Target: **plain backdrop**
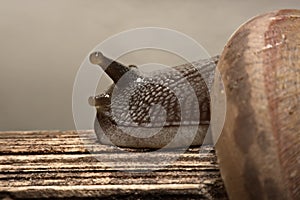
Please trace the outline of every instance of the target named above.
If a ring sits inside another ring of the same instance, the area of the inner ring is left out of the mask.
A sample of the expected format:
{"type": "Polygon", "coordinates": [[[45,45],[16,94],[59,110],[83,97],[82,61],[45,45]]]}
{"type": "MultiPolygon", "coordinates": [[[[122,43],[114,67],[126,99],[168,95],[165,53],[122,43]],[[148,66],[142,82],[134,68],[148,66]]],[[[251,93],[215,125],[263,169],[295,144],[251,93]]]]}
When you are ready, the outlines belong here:
{"type": "MultiPolygon", "coordinates": [[[[0,119],[0,131],[11,130],[61,129],[75,129],[72,114],[72,90],[75,77],[81,63],[86,56],[96,45],[110,36],[129,29],[148,26],[163,27],[173,29],[187,34],[204,46],[211,55],[220,54],[229,37],[242,23],[256,15],[269,11],[286,8],[300,8],[300,0],[255,0],[249,1],[233,0],[110,0],[0,0],[0,119]]],[[[124,63],[139,63],[148,58],[137,53],[135,55],[123,58],[124,63]]]]}

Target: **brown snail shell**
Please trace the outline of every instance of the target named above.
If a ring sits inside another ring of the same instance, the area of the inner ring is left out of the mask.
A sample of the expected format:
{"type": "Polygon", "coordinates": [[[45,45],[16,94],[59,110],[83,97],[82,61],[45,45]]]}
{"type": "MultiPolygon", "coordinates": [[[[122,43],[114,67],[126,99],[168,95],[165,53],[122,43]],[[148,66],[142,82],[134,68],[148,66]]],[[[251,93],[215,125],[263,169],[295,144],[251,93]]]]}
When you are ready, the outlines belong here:
{"type": "Polygon", "coordinates": [[[227,109],[224,127],[216,146],[217,155],[219,160],[221,172],[230,199],[300,199],[300,67],[300,10],[280,10],[255,17],[240,27],[231,38],[224,49],[217,67],[220,71],[224,83],[227,100],[227,109]]]}

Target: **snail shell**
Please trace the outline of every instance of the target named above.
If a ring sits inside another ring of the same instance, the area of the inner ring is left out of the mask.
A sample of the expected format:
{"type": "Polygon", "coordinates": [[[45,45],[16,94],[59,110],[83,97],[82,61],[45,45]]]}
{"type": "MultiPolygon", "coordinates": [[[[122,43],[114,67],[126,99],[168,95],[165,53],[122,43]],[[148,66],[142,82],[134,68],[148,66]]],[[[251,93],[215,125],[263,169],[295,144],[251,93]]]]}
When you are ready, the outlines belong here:
{"type": "Polygon", "coordinates": [[[255,17],[243,25],[236,31],[227,44],[221,56],[217,66],[221,73],[225,88],[227,99],[227,109],[224,127],[216,146],[217,156],[219,160],[221,173],[230,199],[300,199],[300,77],[300,10],[280,10],[255,17]]]}
{"type": "MultiPolygon", "coordinates": [[[[128,67],[107,58],[99,52],[95,52],[90,55],[90,62],[101,66],[112,79],[114,83],[107,92],[90,98],[90,104],[96,106],[97,110],[97,116],[95,122],[95,131],[100,143],[105,144],[109,144],[124,147],[158,149],[166,146],[170,148],[179,147],[197,146],[202,144],[208,131],[210,119],[210,100],[209,89],[212,84],[215,69],[218,57],[199,61],[157,71],[145,74],[141,73],[137,67],[133,66],[128,67]]],[[[208,135],[204,143],[212,142],[208,135]]]]}

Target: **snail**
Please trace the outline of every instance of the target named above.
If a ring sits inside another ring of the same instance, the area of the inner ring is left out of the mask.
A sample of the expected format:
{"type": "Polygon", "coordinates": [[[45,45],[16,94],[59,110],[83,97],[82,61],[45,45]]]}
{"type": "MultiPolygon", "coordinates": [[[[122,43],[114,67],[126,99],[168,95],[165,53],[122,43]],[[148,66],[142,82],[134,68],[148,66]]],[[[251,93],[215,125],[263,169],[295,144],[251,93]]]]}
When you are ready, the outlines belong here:
{"type": "MultiPolygon", "coordinates": [[[[90,62],[104,67],[106,73],[113,79],[114,83],[106,93],[89,98],[89,103],[97,107],[97,117],[95,121],[95,131],[100,142],[106,144],[113,144],[118,146],[138,148],[161,148],[168,144],[176,133],[178,125],[198,126],[197,132],[192,143],[185,143],[184,137],[170,147],[177,147],[183,145],[199,145],[204,142],[211,143],[211,140],[204,140],[204,135],[207,131],[211,118],[211,109],[210,92],[215,74],[216,67],[220,72],[224,85],[226,96],[226,113],[224,126],[215,147],[221,174],[227,192],[230,199],[300,199],[300,103],[300,33],[300,10],[280,10],[267,13],[253,18],[244,24],[231,36],[220,57],[214,57],[210,59],[175,67],[176,73],[170,69],[157,72],[150,75],[141,74],[136,66],[124,66],[103,56],[100,52],[90,54],[90,62]],[[151,130],[159,127],[158,134],[148,137],[136,137],[126,134],[123,128],[129,127],[131,131],[137,126],[142,126],[151,130]],[[178,80],[177,76],[184,77],[195,92],[197,98],[195,103],[188,99],[189,95],[194,96],[191,91],[182,89],[185,85],[178,80]],[[156,109],[157,121],[151,118],[151,110],[148,106],[160,104],[166,112],[164,116],[159,115],[161,108],[156,109]],[[174,94],[168,89],[172,86],[178,86],[181,95],[174,94]],[[127,106],[122,103],[122,96],[132,96],[127,106]],[[187,116],[182,123],[181,116],[187,116]],[[193,113],[194,109],[198,110],[198,114],[193,113]],[[164,123],[159,123],[162,116],[164,123]],[[189,111],[187,115],[181,111],[189,111]],[[113,96],[114,90],[119,91],[113,96]],[[179,106],[185,108],[180,111],[179,106]],[[121,113],[127,109],[126,114],[121,113]],[[121,77],[126,73],[126,78],[121,77]],[[116,111],[113,116],[112,110],[116,111]]],[[[187,127],[183,132],[190,134],[187,127]]]]}
{"type": "Polygon", "coordinates": [[[90,55],[90,63],[100,65],[114,82],[105,93],[89,98],[89,103],[97,108],[97,118],[95,121],[95,131],[101,144],[112,144],[121,147],[156,149],[167,146],[172,147],[197,146],[203,143],[211,143],[211,137],[204,138],[208,132],[210,117],[210,102],[209,89],[211,86],[218,57],[214,57],[210,59],[206,59],[196,62],[156,71],[146,74],[139,71],[135,65],[125,66],[104,56],[101,52],[95,52],[90,55]],[[171,140],[176,141],[170,144],[171,140]],[[179,138],[174,139],[175,135],[179,138]]]}

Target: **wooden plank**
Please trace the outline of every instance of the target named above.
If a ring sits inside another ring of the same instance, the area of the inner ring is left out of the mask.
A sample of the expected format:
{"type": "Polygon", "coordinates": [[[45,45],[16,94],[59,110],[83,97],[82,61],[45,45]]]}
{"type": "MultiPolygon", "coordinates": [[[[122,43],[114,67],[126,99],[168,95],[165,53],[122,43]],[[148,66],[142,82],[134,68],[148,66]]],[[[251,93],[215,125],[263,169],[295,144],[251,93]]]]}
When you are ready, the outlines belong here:
{"type": "Polygon", "coordinates": [[[77,132],[73,131],[31,131],[27,132],[0,132],[0,198],[17,199],[34,198],[61,199],[65,198],[80,199],[100,198],[105,199],[156,199],[228,199],[220,175],[213,148],[209,146],[204,147],[200,153],[198,148],[190,148],[178,158],[178,151],[170,150],[156,154],[152,154],[147,151],[117,148],[98,144],[92,131],[77,132]],[[165,158],[174,161],[164,163],[154,162],[158,158],[165,158]],[[131,160],[139,160],[147,155],[147,160],[129,164],[131,160]]]}
{"type": "MultiPolygon", "coordinates": [[[[19,188],[10,191],[15,194],[13,198],[21,199],[25,197],[36,197],[39,199],[43,198],[46,199],[54,199],[53,195],[55,192],[55,199],[122,199],[171,199],[181,199],[213,199],[214,197],[210,196],[205,187],[202,187],[197,184],[177,184],[173,185],[167,184],[165,185],[151,185],[152,187],[148,185],[107,185],[103,187],[101,186],[77,186],[55,187],[31,187],[19,188]]],[[[224,199],[220,195],[214,194],[215,197],[219,199],[224,199]]]]}

